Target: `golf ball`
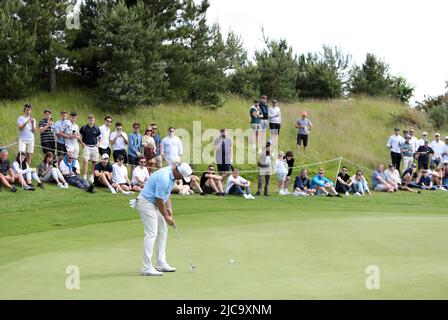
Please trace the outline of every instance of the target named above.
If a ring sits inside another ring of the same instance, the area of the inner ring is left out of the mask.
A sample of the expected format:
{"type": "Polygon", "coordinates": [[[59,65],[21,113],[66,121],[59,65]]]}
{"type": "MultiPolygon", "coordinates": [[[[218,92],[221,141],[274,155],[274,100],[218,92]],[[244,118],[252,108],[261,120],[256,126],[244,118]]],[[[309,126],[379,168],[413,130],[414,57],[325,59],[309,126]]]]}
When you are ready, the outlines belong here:
{"type": "Polygon", "coordinates": [[[230,259],[230,263],[234,263],[234,260],[232,259],[230,259]]]}

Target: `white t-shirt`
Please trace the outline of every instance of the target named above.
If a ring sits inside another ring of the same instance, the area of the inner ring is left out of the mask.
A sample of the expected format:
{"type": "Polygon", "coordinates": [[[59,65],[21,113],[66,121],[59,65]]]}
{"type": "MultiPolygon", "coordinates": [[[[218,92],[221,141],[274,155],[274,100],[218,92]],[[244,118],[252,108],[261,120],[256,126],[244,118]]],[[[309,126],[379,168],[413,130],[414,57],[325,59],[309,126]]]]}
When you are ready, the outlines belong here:
{"type": "Polygon", "coordinates": [[[432,159],[441,158],[443,153],[445,152],[445,143],[441,140],[438,141],[440,142],[436,142],[435,140],[430,143],[430,147],[434,150],[434,153],[432,159]]]}
{"type": "MultiPolygon", "coordinates": [[[[126,141],[128,141],[128,137],[126,133],[122,131],[121,134],[123,135],[120,137],[118,137],[113,145],[113,149],[114,151],[119,150],[126,150],[126,143],[124,138],[126,138],[126,141]]],[[[118,133],[119,132],[115,131],[114,132],[110,134],[110,140],[114,140],[118,135],[118,133]]]]}
{"type": "MultiPolygon", "coordinates": [[[[29,123],[28,122],[22,130],[20,130],[19,139],[23,141],[25,140],[30,141],[34,141],[34,133],[32,132],[33,126],[29,123]]],[[[19,117],[18,118],[17,123],[18,125],[22,125],[27,122],[30,118],[31,117],[21,116],[19,117]]],[[[34,130],[36,124],[34,120],[34,130]]]]}
{"type": "Polygon", "coordinates": [[[269,119],[270,123],[281,124],[281,111],[280,107],[276,106],[277,107],[269,107],[269,119]]]}
{"type": "Polygon", "coordinates": [[[144,167],[143,168],[139,166],[135,168],[134,169],[132,175],[132,179],[131,183],[135,184],[139,184],[139,181],[138,183],[137,178],[143,179],[145,182],[149,176],[148,168],[144,167]]]}
{"type": "MultiPolygon", "coordinates": [[[[59,168],[62,174],[65,175],[69,174],[69,168],[65,163],[64,161],[61,161],[59,165],[59,168]]],[[[76,168],[76,172],[79,176],[80,170],[80,168],[79,161],[75,160],[75,165],[74,167],[76,168]]]]}
{"type": "Polygon", "coordinates": [[[245,185],[249,182],[248,181],[240,176],[239,176],[236,178],[235,178],[231,175],[230,175],[227,180],[226,185],[226,193],[230,193],[229,192],[231,188],[235,183],[236,182],[241,185],[245,185]]]}
{"type": "Polygon", "coordinates": [[[104,123],[103,125],[99,127],[101,135],[101,144],[98,146],[103,149],[107,149],[110,145],[109,136],[110,138],[110,127],[107,127],[104,123]]]}
{"type": "Polygon", "coordinates": [[[419,149],[417,148],[421,145],[419,145],[419,141],[415,136],[411,136],[413,137],[410,140],[410,144],[411,144],[413,149],[413,153],[414,153],[419,149]]]}
{"type": "MultiPolygon", "coordinates": [[[[73,123],[69,120],[65,120],[65,121],[62,126],[62,132],[68,135],[72,135],[74,131],[76,133],[74,134],[79,134],[79,126],[75,123],[76,124],[73,123]]],[[[69,138],[65,138],[65,144],[67,148],[67,149],[78,148],[78,140],[75,138],[71,139],[69,138]]]]}
{"type": "Polygon", "coordinates": [[[161,146],[163,147],[163,151],[166,159],[170,161],[182,156],[183,150],[182,144],[181,140],[177,137],[175,136],[171,137],[167,136],[161,142],[161,146]]]}
{"type": "Polygon", "coordinates": [[[276,159],[275,164],[275,169],[277,173],[282,174],[287,174],[288,172],[288,165],[285,159],[276,159]]]}
{"type": "Polygon", "coordinates": [[[127,183],[126,176],[127,178],[128,172],[126,166],[124,165],[119,166],[119,164],[117,163],[112,166],[113,168],[113,174],[112,181],[115,183],[119,183],[119,184],[123,183],[127,183]]]}
{"type": "Polygon", "coordinates": [[[424,145],[424,143],[425,139],[422,138],[422,139],[417,140],[417,150],[418,148],[419,147],[424,145]]]}
{"type": "Polygon", "coordinates": [[[399,135],[391,135],[387,143],[387,145],[393,153],[401,153],[400,144],[400,143],[404,142],[404,138],[399,135]]]}

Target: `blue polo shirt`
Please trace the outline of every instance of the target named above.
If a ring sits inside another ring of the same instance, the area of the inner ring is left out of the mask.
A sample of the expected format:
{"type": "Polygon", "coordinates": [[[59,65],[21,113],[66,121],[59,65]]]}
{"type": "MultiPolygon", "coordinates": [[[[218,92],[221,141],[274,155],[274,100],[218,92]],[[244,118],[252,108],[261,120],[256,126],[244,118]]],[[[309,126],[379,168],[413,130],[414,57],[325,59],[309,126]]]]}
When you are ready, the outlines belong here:
{"type": "Polygon", "coordinates": [[[173,188],[176,179],[175,179],[171,165],[161,169],[151,174],[139,196],[139,199],[143,197],[150,202],[156,204],[156,198],[162,199],[166,204],[173,188]]]}

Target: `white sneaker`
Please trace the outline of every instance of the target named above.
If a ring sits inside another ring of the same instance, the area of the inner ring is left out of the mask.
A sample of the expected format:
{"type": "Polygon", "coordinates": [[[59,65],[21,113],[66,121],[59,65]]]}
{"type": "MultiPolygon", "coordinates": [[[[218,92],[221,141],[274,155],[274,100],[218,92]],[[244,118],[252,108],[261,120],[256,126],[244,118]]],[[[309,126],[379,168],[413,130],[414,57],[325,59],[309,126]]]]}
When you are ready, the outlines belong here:
{"type": "Polygon", "coordinates": [[[362,196],[362,194],[358,192],[356,192],[355,195],[358,196],[362,196]]]}
{"type": "Polygon", "coordinates": [[[123,191],[123,194],[128,195],[129,193],[129,191],[123,191]]]}
{"type": "Polygon", "coordinates": [[[165,265],[157,266],[156,269],[157,271],[162,272],[175,272],[177,268],[169,266],[168,264],[163,264],[165,265]]]}
{"type": "Polygon", "coordinates": [[[144,271],[142,271],[141,275],[144,276],[163,276],[163,272],[161,272],[153,268],[149,269],[144,271]]]}
{"type": "Polygon", "coordinates": [[[62,189],[66,188],[65,187],[62,183],[58,183],[57,186],[62,189]]]}
{"type": "Polygon", "coordinates": [[[243,197],[246,199],[250,199],[248,195],[247,194],[243,194],[243,197]]]}
{"type": "Polygon", "coordinates": [[[255,200],[254,199],[256,198],[252,195],[250,194],[248,195],[249,199],[255,200]]]}
{"type": "Polygon", "coordinates": [[[440,185],[439,190],[445,191],[448,191],[447,189],[442,186],[441,187],[440,185]]]}
{"type": "Polygon", "coordinates": [[[87,175],[84,175],[83,178],[85,180],[87,180],[87,175]]]}
{"type": "Polygon", "coordinates": [[[88,181],[92,184],[94,183],[94,176],[92,175],[90,176],[88,181]]]}
{"type": "Polygon", "coordinates": [[[291,193],[287,190],[289,189],[284,188],[286,189],[283,189],[285,195],[289,195],[291,193]]]}
{"type": "Polygon", "coordinates": [[[346,196],[349,196],[349,192],[347,190],[345,193],[346,196]]]}
{"type": "Polygon", "coordinates": [[[65,183],[64,186],[65,189],[68,189],[69,187],[68,183],[65,183]]]}
{"type": "Polygon", "coordinates": [[[114,188],[110,186],[109,189],[112,194],[116,194],[117,193],[115,189],[114,188]]]}

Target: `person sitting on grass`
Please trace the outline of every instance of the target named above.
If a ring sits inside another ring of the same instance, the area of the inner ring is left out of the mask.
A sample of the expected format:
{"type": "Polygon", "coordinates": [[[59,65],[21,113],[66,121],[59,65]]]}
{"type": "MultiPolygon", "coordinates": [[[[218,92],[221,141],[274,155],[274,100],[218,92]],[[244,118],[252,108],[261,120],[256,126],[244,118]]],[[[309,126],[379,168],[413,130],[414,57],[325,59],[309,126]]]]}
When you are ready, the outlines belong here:
{"type": "Polygon", "coordinates": [[[226,193],[230,195],[237,195],[242,196],[246,199],[254,199],[256,198],[251,195],[250,188],[250,182],[239,175],[239,170],[235,168],[233,168],[232,173],[227,179],[226,188],[226,193]]]}
{"type": "Polygon", "coordinates": [[[431,179],[434,187],[436,187],[436,189],[444,191],[448,191],[443,187],[442,182],[442,174],[443,176],[442,169],[439,167],[435,167],[434,165],[430,165],[430,167],[428,171],[428,175],[431,179]]]}
{"type": "Polygon", "coordinates": [[[112,181],[112,187],[117,189],[120,192],[124,194],[132,194],[135,193],[131,191],[132,187],[128,176],[128,171],[126,166],[124,163],[125,158],[122,154],[118,154],[116,158],[117,162],[112,166],[113,168],[112,181]]]}
{"type": "Polygon", "coordinates": [[[362,170],[358,170],[355,175],[351,177],[352,184],[352,188],[355,193],[355,195],[359,196],[363,196],[367,193],[370,197],[371,193],[369,189],[367,181],[364,176],[362,170]]]}
{"type": "Polygon", "coordinates": [[[414,190],[409,187],[406,183],[404,184],[402,183],[402,179],[400,176],[399,171],[395,168],[393,164],[389,164],[389,168],[384,171],[384,173],[386,177],[386,181],[387,181],[394,186],[394,190],[396,191],[398,190],[403,191],[412,192],[416,193],[417,191],[414,190]]]}
{"type": "Polygon", "coordinates": [[[349,196],[349,191],[351,190],[353,182],[351,177],[348,173],[348,170],[346,166],[342,167],[342,171],[338,173],[335,190],[339,193],[346,194],[344,195],[349,196]]]}
{"type": "Polygon", "coordinates": [[[410,187],[416,186],[416,184],[418,177],[417,165],[414,163],[413,163],[410,168],[405,169],[401,177],[403,184],[405,184],[410,187]]]}
{"type": "Polygon", "coordinates": [[[138,166],[133,169],[131,182],[132,190],[139,192],[142,191],[145,183],[149,177],[149,172],[146,165],[147,165],[146,158],[142,156],[138,158],[138,166]]]}
{"type": "Polygon", "coordinates": [[[109,154],[107,153],[103,153],[101,157],[101,161],[99,163],[95,164],[94,171],[94,185],[98,187],[107,187],[110,191],[112,194],[116,194],[116,191],[114,187],[112,187],[112,180],[113,168],[111,164],[109,162],[109,154]]]}
{"type": "Polygon", "coordinates": [[[275,170],[277,175],[279,187],[278,187],[280,196],[281,195],[286,195],[290,193],[288,191],[285,187],[286,177],[288,173],[288,165],[285,158],[283,157],[285,156],[284,152],[280,151],[278,155],[278,157],[275,162],[275,170]]]}
{"type": "Polygon", "coordinates": [[[181,195],[189,195],[194,193],[193,190],[191,190],[189,185],[183,183],[183,179],[178,179],[180,180],[176,180],[172,190],[172,193],[177,193],[181,195]]]}
{"type": "Polygon", "coordinates": [[[377,171],[374,171],[372,175],[372,187],[374,191],[381,192],[391,192],[391,193],[396,191],[395,187],[392,183],[388,182],[386,177],[384,173],[384,166],[383,164],[379,164],[377,168],[377,171]]]}
{"type": "MultiPolygon", "coordinates": [[[[191,174],[190,177],[190,181],[188,182],[183,179],[182,180],[183,185],[187,185],[189,186],[191,191],[196,192],[203,196],[207,195],[203,192],[203,191],[200,185],[200,180],[198,176],[191,174]]],[[[190,164],[190,166],[192,169],[193,170],[192,166],[190,164]]]]}
{"type": "Polygon", "coordinates": [[[71,185],[91,193],[95,193],[94,185],[89,183],[86,179],[81,178],[80,173],[80,168],[78,160],[75,157],[75,151],[72,149],[68,149],[67,154],[63,158],[59,165],[59,168],[66,181],[71,185]]]}
{"type": "Polygon", "coordinates": [[[30,167],[26,161],[26,154],[22,152],[19,152],[15,160],[12,165],[13,170],[15,174],[16,175],[20,175],[25,179],[26,183],[30,188],[35,188],[32,184],[32,180],[36,181],[38,186],[42,189],[44,189],[44,186],[37,174],[35,170],[36,169],[30,168],[30,167]]]}
{"type": "Polygon", "coordinates": [[[38,174],[42,182],[49,182],[53,181],[56,182],[59,188],[68,189],[68,184],[64,178],[61,172],[57,167],[56,163],[54,163],[54,154],[51,152],[47,152],[44,157],[42,162],[38,168],[38,174]]]}
{"type": "Polygon", "coordinates": [[[200,184],[201,189],[202,188],[203,192],[207,194],[211,194],[215,192],[217,196],[224,196],[223,184],[222,183],[222,178],[220,175],[216,175],[214,167],[212,166],[213,165],[209,166],[208,171],[203,173],[201,177],[200,184]]]}
{"type": "Polygon", "coordinates": [[[432,180],[431,179],[428,174],[428,170],[427,169],[423,169],[422,174],[417,183],[417,184],[421,189],[426,190],[437,190],[437,188],[433,186],[432,180]]]}
{"type": "Polygon", "coordinates": [[[323,194],[329,197],[335,196],[337,197],[341,197],[341,196],[334,188],[334,183],[323,175],[325,175],[325,170],[322,168],[320,168],[317,175],[314,176],[311,182],[310,188],[312,189],[316,189],[317,191],[316,195],[323,194]]]}
{"type": "Polygon", "coordinates": [[[311,181],[308,176],[308,172],[307,169],[302,169],[300,175],[296,176],[294,183],[294,190],[293,194],[296,196],[311,196],[315,194],[316,190],[310,188],[311,182],[311,181]]]}
{"type": "Polygon", "coordinates": [[[448,187],[448,160],[444,160],[441,167],[442,179],[442,184],[445,189],[447,189],[448,187]]]}
{"type": "MultiPolygon", "coordinates": [[[[0,151],[0,183],[10,189],[11,192],[15,192],[18,190],[17,189],[14,185],[15,179],[16,181],[15,175],[8,159],[8,152],[5,148],[0,151]]],[[[21,175],[18,176],[20,182],[22,186],[26,186],[26,183],[21,175]]],[[[26,190],[30,190],[25,188],[24,188],[26,190]]]]}

